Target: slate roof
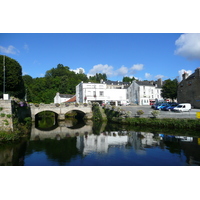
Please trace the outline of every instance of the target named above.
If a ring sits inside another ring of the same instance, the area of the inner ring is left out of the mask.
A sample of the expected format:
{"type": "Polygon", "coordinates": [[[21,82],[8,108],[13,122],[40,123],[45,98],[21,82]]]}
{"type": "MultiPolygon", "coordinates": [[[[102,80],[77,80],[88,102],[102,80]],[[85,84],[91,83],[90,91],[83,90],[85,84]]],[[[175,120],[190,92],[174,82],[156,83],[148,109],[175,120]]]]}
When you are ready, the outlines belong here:
{"type": "Polygon", "coordinates": [[[130,83],[128,82],[112,81],[103,81],[108,85],[119,85],[117,84],[122,85],[130,85],[130,83]]]}
{"type": "Polygon", "coordinates": [[[69,94],[60,94],[58,95],[62,98],[71,98],[75,95],[69,94]]]}

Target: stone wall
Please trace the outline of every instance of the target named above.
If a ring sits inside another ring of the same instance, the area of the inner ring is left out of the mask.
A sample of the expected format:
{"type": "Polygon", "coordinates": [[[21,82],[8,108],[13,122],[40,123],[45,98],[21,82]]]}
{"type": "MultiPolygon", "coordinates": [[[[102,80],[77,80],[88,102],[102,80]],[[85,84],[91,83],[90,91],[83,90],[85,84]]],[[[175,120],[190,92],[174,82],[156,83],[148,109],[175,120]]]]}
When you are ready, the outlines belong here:
{"type": "Polygon", "coordinates": [[[0,100],[0,130],[7,131],[13,130],[12,112],[11,101],[12,100],[0,100]]]}
{"type": "Polygon", "coordinates": [[[183,74],[183,80],[179,83],[177,95],[177,99],[178,103],[189,103],[195,108],[200,108],[200,88],[199,90],[200,82],[200,70],[198,67],[193,74],[189,76],[188,77],[186,73],[183,74]]]}

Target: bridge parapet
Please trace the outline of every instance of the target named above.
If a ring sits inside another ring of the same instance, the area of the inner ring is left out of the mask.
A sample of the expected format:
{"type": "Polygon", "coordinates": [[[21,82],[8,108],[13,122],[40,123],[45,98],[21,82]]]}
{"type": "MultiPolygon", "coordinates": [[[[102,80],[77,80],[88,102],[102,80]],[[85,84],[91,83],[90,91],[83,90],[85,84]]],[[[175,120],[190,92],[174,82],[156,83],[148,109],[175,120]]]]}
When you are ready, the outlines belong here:
{"type": "Polygon", "coordinates": [[[58,104],[32,104],[30,105],[31,111],[32,121],[35,121],[35,115],[41,112],[46,111],[51,111],[58,114],[58,119],[60,120],[64,120],[65,114],[70,111],[75,110],[77,110],[83,112],[88,117],[86,118],[91,118],[92,116],[92,105],[88,105],[86,106],[81,104],[77,106],[76,104],[71,104],[67,106],[64,104],[56,105],[58,104]]]}

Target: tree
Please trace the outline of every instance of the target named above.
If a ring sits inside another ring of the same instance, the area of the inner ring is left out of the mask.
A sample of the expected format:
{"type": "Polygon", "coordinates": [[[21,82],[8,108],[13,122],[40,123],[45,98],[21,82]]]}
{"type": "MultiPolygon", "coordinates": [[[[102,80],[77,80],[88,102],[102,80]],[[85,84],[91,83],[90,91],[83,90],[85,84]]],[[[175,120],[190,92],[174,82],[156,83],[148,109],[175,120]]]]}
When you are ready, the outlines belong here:
{"type": "Polygon", "coordinates": [[[100,83],[101,80],[106,81],[107,81],[107,75],[105,73],[101,74],[102,73],[97,73],[93,76],[90,76],[89,79],[90,82],[93,82],[100,83]]]}
{"type": "Polygon", "coordinates": [[[123,82],[131,82],[135,80],[137,80],[133,77],[131,78],[129,77],[123,77],[122,83],[123,82]]]}
{"type": "MultiPolygon", "coordinates": [[[[9,57],[5,56],[5,93],[10,94],[8,95],[13,96],[22,99],[25,97],[25,89],[24,82],[22,76],[22,68],[20,64],[15,60],[9,57]]],[[[3,96],[4,75],[3,71],[4,67],[4,62],[3,64],[4,56],[2,55],[0,55],[0,96],[3,96]]]]}
{"type": "Polygon", "coordinates": [[[161,92],[161,96],[164,98],[168,98],[172,99],[173,102],[177,97],[177,93],[178,83],[177,79],[171,80],[172,79],[167,79],[165,82],[165,83],[162,88],[161,92]]]}

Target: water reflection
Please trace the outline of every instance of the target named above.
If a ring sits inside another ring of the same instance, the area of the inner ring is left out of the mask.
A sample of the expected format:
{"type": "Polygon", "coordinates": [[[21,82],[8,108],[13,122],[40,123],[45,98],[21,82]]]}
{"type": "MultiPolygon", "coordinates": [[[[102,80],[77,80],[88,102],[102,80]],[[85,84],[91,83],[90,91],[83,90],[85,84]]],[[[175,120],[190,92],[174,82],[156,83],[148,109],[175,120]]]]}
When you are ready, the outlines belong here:
{"type": "Polygon", "coordinates": [[[69,127],[69,123],[62,122],[53,130],[46,131],[40,130],[33,125],[29,140],[16,144],[0,145],[0,165],[17,165],[40,166],[59,166],[63,165],[82,166],[134,166],[168,166],[191,165],[200,165],[200,138],[196,137],[155,133],[130,130],[125,127],[114,127],[105,124],[101,125],[93,125],[91,121],[76,129],[72,129],[69,127]],[[94,127],[96,128],[94,133],[94,127]]]}

